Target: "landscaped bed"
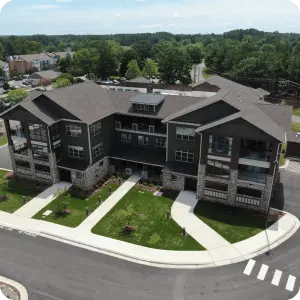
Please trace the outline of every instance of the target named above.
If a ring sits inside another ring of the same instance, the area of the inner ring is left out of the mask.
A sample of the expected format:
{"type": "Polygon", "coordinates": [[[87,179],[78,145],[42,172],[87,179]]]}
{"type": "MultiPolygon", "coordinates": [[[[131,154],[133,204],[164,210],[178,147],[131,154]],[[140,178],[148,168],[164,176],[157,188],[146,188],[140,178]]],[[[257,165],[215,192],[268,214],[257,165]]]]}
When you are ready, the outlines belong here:
{"type": "Polygon", "coordinates": [[[3,136],[0,136],[0,146],[3,146],[7,145],[8,141],[7,142],[7,138],[4,134],[3,136]]]}
{"type": "Polygon", "coordinates": [[[104,202],[110,195],[109,191],[114,192],[119,186],[114,179],[114,181],[109,181],[105,183],[100,187],[91,195],[87,197],[82,197],[78,191],[74,189],[69,190],[71,191],[61,193],[61,194],[42,210],[33,217],[34,219],[38,219],[58,224],[65,226],[74,228],[80,225],[87,217],[87,210],[89,214],[99,207],[99,197],[104,202]],[[49,216],[43,216],[43,214],[47,211],[53,211],[49,216]],[[66,213],[63,213],[63,210],[66,210],[66,213]]]}
{"type": "Polygon", "coordinates": [[[20,179],[13,177],[12,173],[5,172],[0,170],[0,210],[10,213],[14,212],[24,205],[24,204],[32,199],[45,190],[48,186],[35,183],[37,182],[29,181],[24,179],[20,179]]]}
{"type": "Polygon", "coordinates": [[[171,213],[171,208],[173,203],[172,199],[165,197],[158,197],[149,192],[136,187],[128,192],[118,203],[92,230],[93,233],[104,236],[143,246],[152,248],[170,250],[190,250],[197,251],[205,249],[195,241],[192,237],[183,235],[183,231],[173,219],[167,217],[167,212],[171,213]]]}
{"type": "MultiPolygon", "coordinates": [[[[266,216],[252,211],[238,208],[230,207],[221,204],[210,202],[203,201],[199,201],[198,205],[194,208],[194,214],[209,226],[231,243],[236,243],[249,238],[261,232],[265,229],[266,216]]],[[[269,219],[268,227],[272,225],[275,221],[269,219]]]]}

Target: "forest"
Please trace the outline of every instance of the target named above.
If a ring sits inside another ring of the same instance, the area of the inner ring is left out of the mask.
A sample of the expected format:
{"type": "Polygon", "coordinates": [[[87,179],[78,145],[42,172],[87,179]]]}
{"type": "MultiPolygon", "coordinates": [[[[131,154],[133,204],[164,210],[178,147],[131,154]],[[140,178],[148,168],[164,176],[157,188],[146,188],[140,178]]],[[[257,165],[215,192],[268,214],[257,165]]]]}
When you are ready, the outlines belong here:
{"type": "Polygon", "coordinates": [[[73,58],[68,57],[60,62],[62,70],[76,75],[87,74],[92,74],[100,78],[107,78],[111,76],[123,76],[131,78],[137,75],[152,76],[159,75],[162,82],[171,83],[179,82],[187,84],[191,83],[190,72],[193,64],[199,63],[204,59],[209,72],[234,78],[273,81],[284,79],[299,83],[300,79],[300,34],[258,31],[254,29],[236,30],[219,35],[214,34],[178,35],[165,32],[134,34],[100,35],[73,35],[51,36],[44,35],[22,36],[0,36],[0,59],[5,60],[6,55],[30,54],[34,53],[64,51],[68,49],[76,52],[73,58]]]}

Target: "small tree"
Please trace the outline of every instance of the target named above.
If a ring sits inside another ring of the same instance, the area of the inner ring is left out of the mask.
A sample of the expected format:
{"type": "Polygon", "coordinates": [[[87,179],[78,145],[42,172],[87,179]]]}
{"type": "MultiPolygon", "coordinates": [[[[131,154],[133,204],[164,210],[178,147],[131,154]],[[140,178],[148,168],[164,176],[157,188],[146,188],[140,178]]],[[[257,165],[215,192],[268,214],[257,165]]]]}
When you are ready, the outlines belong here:
{"type": "Polygon", "coordinates": [[[158,72],[158,67],[154,60],[148,59],[147,59],[145,63],[145,65],[142,72],[144,77],[150,77],[157,76],[158,72]]]}
{"type": "Polygon", "coordinates": [[[10,86],[8,82],[4,82],[3,87],[4,90],[7,91],[10,89],[10,86]]]}
{"type": "Polygon", "coordinates": [[[61,78],[57,80],[56,80],[53,85],[53,87],[57,89],[57,88],[68,87],[66,86],[71,86],[71,83],[69,79],[65,78],[61,78]]]}
{"type": "Polygon", "coordinates": [[[6,100],[10,102],[13,106],[14,105],[22,101],[26,98],[28,94],[26,90],[22,89],[16,89],[18,90],[13,90],[9,92],[7,97],[6,100]]]}
{"type": "Polygon", "coordinates": [[[138,64],[136,60],[131,60],[133,61],[129,62],[126,74],[125,76],[128,80],[136,78],[141,76],[142,74],[140,69],[139,68],[138,64]]]}

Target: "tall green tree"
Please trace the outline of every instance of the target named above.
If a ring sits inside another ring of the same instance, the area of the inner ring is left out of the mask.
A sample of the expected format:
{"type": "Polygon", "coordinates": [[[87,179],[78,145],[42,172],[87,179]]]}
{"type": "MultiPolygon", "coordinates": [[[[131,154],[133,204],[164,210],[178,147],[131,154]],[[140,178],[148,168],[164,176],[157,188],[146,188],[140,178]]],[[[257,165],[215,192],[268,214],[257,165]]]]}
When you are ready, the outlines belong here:
{"type": "Polygon", "coordinates": [[[158,67],[155,61],[150,59],[148,59],[145,61],[145,65],[142,72],[143,76],[147,77],[151,77],[159,75],[158,74],[158,67]]]}
{"type": "Polygon", "coordinates": [[[126,74],[125,76],[127,80],[133,79],[141,76],[142,74],[141,70],[139,68],[138,64],[136,60],[131,60],[133,61],[129,62],[126,74]]]}
{"type": "Polygon", "coordinates": [[[193,63],[194,64],[198,64],[202,62],[203,56],[203,44],[201,43],[197,43],[195,44],[188,44],[186,47],[187,52],[189,56],[190,56],[193,63]]]}
{"type": "Polygon", "coordinates": [[[137,52],[133,49],[129,48],[131,49],[123,50],[120,67],[119,72],[120,76],[124,77],[126,73],[129,62],[133,60],[138,60],[138,56],[137,52]]]}
{"type": "Polygon", "coordinates": [[[60,69],[60,71],[64,73],[71,73],[73,66],[73,60],[70,54],[68,52],[66,56],[67,57],[64,57],[60,58],[59,63],[58,62],[60,69]]]}
{"type": "Polygon", "coordinates": [[[3,60],[4,58],[5,50],[2,43],[0,41],[0,60],[3,60]]]}
{"type": "Polygon", "coordinates": [[[96,66],[98,57],[97,54],[97,49],[89,49],[85,48],[80,50],[75,53],[73,60],[73,64],[75,69],[76,69],[76,73],[82,74],[80,75],[85,75],[89,78],[92,73],[94,73],[96,66]]]}
{"type": "Polygon", "coordinates": [[[169,42],[167,42],[161,50],[158,55],[158,63],[160,75],[163,82],[173,84],[179,81],[183,84],[189,84],[193,81],[191,79],[192,61],[184,46],[176,44],[169,42]]]}

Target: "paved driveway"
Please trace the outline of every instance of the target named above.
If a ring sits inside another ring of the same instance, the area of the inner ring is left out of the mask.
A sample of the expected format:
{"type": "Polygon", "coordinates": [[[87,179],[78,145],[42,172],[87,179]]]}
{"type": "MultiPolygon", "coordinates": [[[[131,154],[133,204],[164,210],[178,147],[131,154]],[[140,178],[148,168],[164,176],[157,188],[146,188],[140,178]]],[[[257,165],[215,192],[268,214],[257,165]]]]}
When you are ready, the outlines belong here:
{"type": "Polygon", "coordinates": [[[1,169],[5,169],[12,170],[12,166],[10,156],[8,147],[7,146],[5,147],[0,148],[0,167],[1,169]]]}

